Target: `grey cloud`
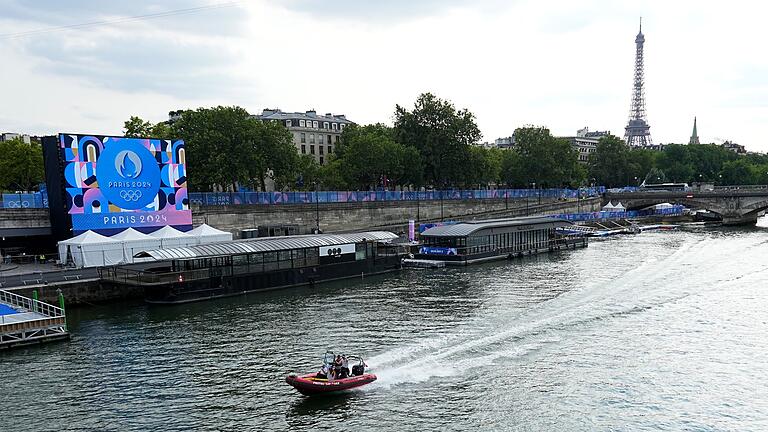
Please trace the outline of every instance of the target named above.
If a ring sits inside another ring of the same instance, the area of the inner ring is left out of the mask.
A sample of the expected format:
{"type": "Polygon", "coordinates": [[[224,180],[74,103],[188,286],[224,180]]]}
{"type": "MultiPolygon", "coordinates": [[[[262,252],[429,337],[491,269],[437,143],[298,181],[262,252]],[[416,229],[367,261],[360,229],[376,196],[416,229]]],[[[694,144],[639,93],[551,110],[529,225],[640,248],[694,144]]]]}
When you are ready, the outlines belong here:
{"type": "Polygon", "coordinates": [[[32,38],[24,44],[23,49],[30,55],[45,59],[52,63],[47,70],[60,75],[74,76],[99,86],[129,92],[147,91],[186,98],[194,97],[233,96],[247,83],[239,83],[227,73],[227,65],[231,65],[238,59],[216,45],[184,45],[140,35],[126,35],[122,37],[94,38],[95,45],[75,45],[66,43],[56,36],[49,36],[32,38]]]}
{"type": "Polygon", "coordinates": [[[330,2],[315,0],[287,0],[282,3],[285,8],[296,11],[318,16],[337,18],[356,18],[370,21],[391,20],[401,21],[410,19],[439,14],[450,8],[467,5],[479,8],[496,5],[505,2],[498,0],[472,1],[468,0],[393,0],[389,1],[379,0],[341,0],[330,2]]]}
{"type": "MultiPolygon", "coordinates": [[[[203,11],[196,14],[185,14],[146,21],[151,27],[173,35],[167,39],[158,36],[159,32],[140,30],[132,23],[114,24],[45,33],[8,40],[26,54],[49,61],[51,67],[45,69],[47,73],[76,77],[97,86],[129,92],[147,91],[186,98],[244,96],[242,89],[247,89],[247,83],[234,79],[229,71],[239,60],[227,50],[213,42],[230,40],[246,25],[247,15],[236,7],[203,11]],[[192,42],[209,35],[215,37],[211,42],[192,42]],[[104,32],[112,26],[120,32],[104,32]]],[[[81,0],[64,1],[42,0],[32,3],[10,0],[2,18],[34,23],[33,29],[70,25],[200,6],[207,3],[192,4],[179,0],[159,2],[119,0],[115,1],[81,0]]]]}
{"type": "MultiPolygon", "coordinates": [[[[34,30],[102,21],[192,8],[209,5],[204,2],[191,3],[183,0],[153,1],[127,0],[112,0],[108,1],[92,0],[39,0],[32,2],[17,0],[7,0],[3,6],[3,19],[30,22],[30,30],[34,30]]],[[[247,17],[237,5],[230,7],[208,9],[193,13],[185,13],[164,17],[159,17],[145,20],[145,22],[168,30],[199,34],[234,35],[242,32],[247,27],[247,17]]],[[[126,24],[118,24],[110,24],[118,27],[126,24]]],[[[90,27],[78,31],[90,31],[90,27]]]]}

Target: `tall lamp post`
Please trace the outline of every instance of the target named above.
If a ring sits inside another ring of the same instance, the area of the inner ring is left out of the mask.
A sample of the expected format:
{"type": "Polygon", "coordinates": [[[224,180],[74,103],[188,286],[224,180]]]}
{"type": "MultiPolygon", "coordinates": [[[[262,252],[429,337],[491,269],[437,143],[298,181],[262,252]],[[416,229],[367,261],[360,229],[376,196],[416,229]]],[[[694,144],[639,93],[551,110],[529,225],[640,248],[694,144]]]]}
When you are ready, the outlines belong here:
{"type": "Polygon", "coordinates": [[[316,220],[316,234],[320,234],[319,215],[319,201],[318,199],[319,195],[318,186],[319,188],[318,182],[314,181],[313,182],[314,188],[315,188],[316,220]]]}

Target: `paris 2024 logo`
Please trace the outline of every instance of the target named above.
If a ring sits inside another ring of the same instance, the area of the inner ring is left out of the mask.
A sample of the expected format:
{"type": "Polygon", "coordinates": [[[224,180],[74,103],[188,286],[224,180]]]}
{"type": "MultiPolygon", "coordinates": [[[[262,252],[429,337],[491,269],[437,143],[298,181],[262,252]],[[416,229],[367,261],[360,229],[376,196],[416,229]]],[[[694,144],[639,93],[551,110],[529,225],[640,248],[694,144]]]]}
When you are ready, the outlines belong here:
{"type": "Polygon", "coordinates": [[[97,163],[96,174],[100,190],[111,203],[123,209],[130,210],[135,210],[143,208],[154,201],[160,187],[160,170],[156,160],[150,151],[137,140],[131,139],[119,139],[107,144],[97,163]]]}

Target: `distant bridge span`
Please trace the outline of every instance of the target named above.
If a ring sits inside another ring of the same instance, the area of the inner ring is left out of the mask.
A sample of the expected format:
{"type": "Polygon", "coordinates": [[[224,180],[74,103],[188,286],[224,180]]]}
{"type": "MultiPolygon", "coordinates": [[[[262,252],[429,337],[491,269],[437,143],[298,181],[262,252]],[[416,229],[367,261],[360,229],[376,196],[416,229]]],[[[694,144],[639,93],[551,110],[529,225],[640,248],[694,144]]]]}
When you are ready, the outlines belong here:
{"type": "Polygon", "coordinates": [[[738,187],[718,187],[713,190],[697,191],[658,191],[616,192],[606,192],[603,196],[604,203],[611,201],[615,203],[620,202],[629,210],[639,209],[666,202],[685,205],[686,207],[709,210],[722,216],[724,224],[735,225],[756,223],[759,213],[768,209],[768,186],[740,186],[738,187]]]}

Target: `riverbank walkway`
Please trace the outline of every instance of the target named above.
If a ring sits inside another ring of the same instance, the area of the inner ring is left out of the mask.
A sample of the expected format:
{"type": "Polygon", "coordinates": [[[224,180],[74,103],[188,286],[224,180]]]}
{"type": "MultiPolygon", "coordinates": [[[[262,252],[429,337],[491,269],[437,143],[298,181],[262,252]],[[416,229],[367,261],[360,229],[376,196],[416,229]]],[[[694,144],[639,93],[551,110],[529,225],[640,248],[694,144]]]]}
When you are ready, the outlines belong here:
{"type": "Polygon", "coordinates": [[[18,295],[4,290],[0,290],[0,350],[20,346],[70,338],[66,326],[66,318],[64,309],[38,300],[18,295]]]}

